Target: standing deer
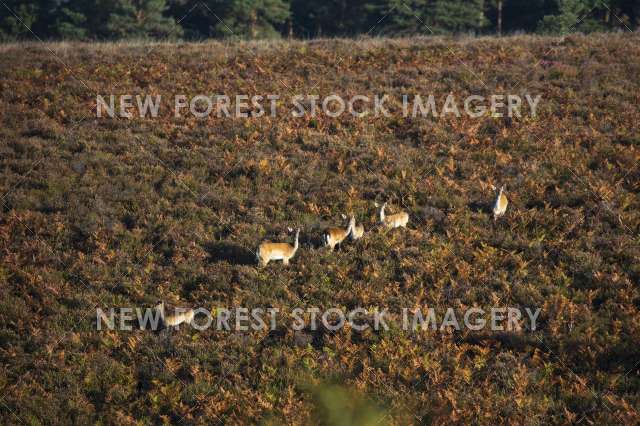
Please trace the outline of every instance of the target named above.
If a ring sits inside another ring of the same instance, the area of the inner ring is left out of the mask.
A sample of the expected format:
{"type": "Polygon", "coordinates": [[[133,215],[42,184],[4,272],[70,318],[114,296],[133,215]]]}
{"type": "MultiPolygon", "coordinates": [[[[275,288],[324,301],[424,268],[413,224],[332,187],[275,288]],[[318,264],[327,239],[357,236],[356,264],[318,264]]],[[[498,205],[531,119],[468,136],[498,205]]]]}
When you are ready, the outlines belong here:
{"type": "Polygon", "coordinates": [[[345,229],[334,227],[329,228],[325,230],[324,237],[325,245],[330,247],[332,251],[335,249],[335,246],[341,244],[353,231],[355,224],[355,219],[353,216],[347,228],[345,229]]]}
{"type": "Polygon", "coordinates": [[[351,234],[351,238],[352,240],[356,240],[362,238],[364,234],[364,226],[362,225],[356,225],[355,222],[355,218],[356,217],[352,216],[351,220],[353,223],[352,231],[351,234]]]}
{"type": "Polygon", "coordinates": [[[272,260],[282,260],[284,265],[288,265],[291,258],[293,258],[297,251],[299,246],[299,237],[300,229],[297,229],[295,237],[295,241],[293,245],[286,243],[274,243],[266,241],[260,244],[256,252],[256,255],[259,265],[265,266],[272,260]]]}
{"type": "Polygon", "coordinates": [[[504,195],[504,190],[505,186],[501,186],[500,190],[493,209],[494,222],[500,217],[504,215],[507,209],[508,204],[508,200],[505,194],[504,195]]]}
{"type": "Polygon", "coordinates": [[[159,313],[162,324],[166,327],[175,327],[183,323],[189,324],[193,321],[194,317],[194,310],[190,308],[189,309],[181,308],[176,308],[173,310],[173,314],[167,314],[164,301],[159,301],[156,306],[156,308],[159,313]]]}
{"type": "Polygon", "coordinates": [[[385,215],[385,210],[387,203],[385,202],[382,206],[380,212],[380,222],[388,228],[406,227],[409,219],[408,213],[401,211],[397,213],[390,215],[385,215]]]}

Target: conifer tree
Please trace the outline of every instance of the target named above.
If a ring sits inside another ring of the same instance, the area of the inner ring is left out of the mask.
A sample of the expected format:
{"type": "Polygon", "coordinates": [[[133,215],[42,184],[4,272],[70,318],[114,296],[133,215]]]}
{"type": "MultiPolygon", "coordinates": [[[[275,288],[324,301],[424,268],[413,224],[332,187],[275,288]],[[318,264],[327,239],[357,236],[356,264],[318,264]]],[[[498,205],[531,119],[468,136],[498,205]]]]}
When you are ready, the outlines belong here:
{"type": "Polygon", "coordinates": [[[53,27],[51,33],[62,39],[83,39],[87,37],[88,31],[86,24],[87,20],[85,15],[81,12],[75,11],[67,7],[63,7],[58,10],[57,16],[53,23],[53,27]]]}
{"type": "Polygon", "coordinates": [[[7,40],[32,37],[29,29],[32,28],[42,14],[38,2],[22,2],[19,0],[6,0],[6,7],[0,4],[0,40],[7,40]]]}
{"type": "Polygon", "coordinates": [[[107,27],[113,37],[118,38],[174,38],[179,36],[183,33],[181,27],[177,25],[173,18],[163,16],[166,6],[165,0],[116,0],[113,10],[109,16],[107,27]]]}

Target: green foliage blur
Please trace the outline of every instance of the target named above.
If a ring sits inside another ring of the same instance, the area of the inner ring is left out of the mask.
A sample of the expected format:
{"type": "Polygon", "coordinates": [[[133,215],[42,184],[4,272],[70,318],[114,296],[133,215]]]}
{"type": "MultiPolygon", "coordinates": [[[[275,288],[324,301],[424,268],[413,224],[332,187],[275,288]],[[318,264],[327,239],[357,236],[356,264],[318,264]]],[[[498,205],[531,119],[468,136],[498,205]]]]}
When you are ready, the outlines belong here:
{"type": "Polygon", "coordinates": [[[196,40],[214,38],[264,39],[283,37],[307,38],[394,35],[477,34],[532,32],[555,34],[602,31],[635,30],[640,22],[640,2],[636,0],[347,0],[67,0],[6,0],[0,8],[0,40],[6,41],[37,38],[44,39],[96,40],[131,39],[179,39],[196,40]]]}
{"type": "Polygon", "coordinates": [[[338,385],[323,385],[314,390],[316,413],[316,419],[317,424],[329,426],[376,426],[384,423],[387,415],[372,403],[356,393],[338,385]]]}

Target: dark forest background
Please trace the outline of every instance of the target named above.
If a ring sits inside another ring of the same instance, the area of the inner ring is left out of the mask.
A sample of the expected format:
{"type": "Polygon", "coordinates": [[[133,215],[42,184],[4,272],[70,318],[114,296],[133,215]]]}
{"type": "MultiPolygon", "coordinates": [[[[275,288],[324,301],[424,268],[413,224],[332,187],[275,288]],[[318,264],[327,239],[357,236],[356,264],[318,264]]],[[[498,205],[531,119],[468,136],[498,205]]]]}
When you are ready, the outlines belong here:
{"type": "Polygon", "coordinates": [[[0,40],[32,39],[34,34],[43,39],[105,40],[139,38],[196,40],[210,38],[225,38],[234,37],[252,39],[287,37],[297,38],[404,35],[459,34],[495,34],[521,32],[553,33],[635,30],[640,23],[640,0],[281,0],[32,0],[0,0],[0,40]]]}

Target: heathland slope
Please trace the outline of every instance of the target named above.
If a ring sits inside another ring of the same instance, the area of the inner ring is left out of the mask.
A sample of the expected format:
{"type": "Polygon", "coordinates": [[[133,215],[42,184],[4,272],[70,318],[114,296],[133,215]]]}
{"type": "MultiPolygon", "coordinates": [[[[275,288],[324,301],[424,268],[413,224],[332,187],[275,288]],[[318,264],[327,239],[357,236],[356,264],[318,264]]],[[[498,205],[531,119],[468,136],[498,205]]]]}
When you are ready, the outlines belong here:
{"type": "Polygon", "coordinates": [[[556,38],[522,37],[476,39],[336,40],[222,44],[24,44],[0,46],[0,260],[0,414],[8,423],[91,422],[239,423],[259,419],[298,424],[318,418],[331,423],[337,410],[351,410],[353,423],[473,422],[482,423],[633,423],[639,421],[640,293],[639,241],[640,45],[637,33],[556,38]],[[389,308],[390,330],[294,332],[285,322],[272,331],[198,331],[187,327],[175,332],[96,330],[96,307],[150,307],[158,300],[210,309],[240,307],[279,308],[285,316],[295,308],[389,308]],[[180,118],[173,115],[175,96],[199,94],[279,95],[284,101],[295,95],[388,95],[390,115],[294,117],[288,110],[251,118],[197,118],[183,110],[180,118]],[[506,332],[457,330],[411,332],[400,327],[401,308],[434,307],[439,316],[450,307],[458,312],[470,307],[540,307],[538,329],[506,332]],[[439,112],[447,96],[540,95],[536,116],[502,117],[458,115],[404,117],[401,104],[403,95],[434,95],[439,112]],[[97,95],[162,95],[158,117],[96,118],[97,95]],[[300,249],[288,268],[276,263],[257,269],[253,252],[262,239],[292,241],[286,227],[302,227],[300,249]],[[364,238],[332,252],[316,246],[324,224],[347,225],[342,214],[354,214],[367,232],[364,238]],[[379,229],[375,202],[386,201],[390,212],[402,209],[410,214],[409,229],[379,229]],[[492,185],[505,185],[510,203],[506,215],[494,224],[491,214],[492,185]]]}

